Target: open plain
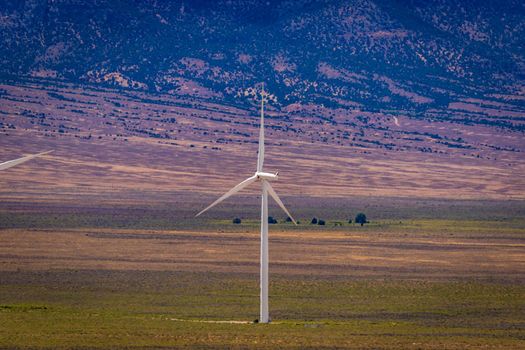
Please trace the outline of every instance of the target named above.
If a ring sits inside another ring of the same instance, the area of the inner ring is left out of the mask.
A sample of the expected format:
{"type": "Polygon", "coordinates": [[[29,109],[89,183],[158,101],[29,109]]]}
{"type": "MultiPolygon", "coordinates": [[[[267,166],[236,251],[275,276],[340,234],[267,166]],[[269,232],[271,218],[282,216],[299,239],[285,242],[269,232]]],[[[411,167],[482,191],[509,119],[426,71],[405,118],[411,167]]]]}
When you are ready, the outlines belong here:
{"type": "Polygon", "coordinates": [[[0,346],[4,348],[343,348],[434,349],[521,349],[525,343],[525,227],[523,202],[506,203],[389,199],[326,200],[317,210],[317,216],[326,218],[327,226],[311,225],[309,221],[315,210],[306,199],[288,199],[301,222],[297,228],[283,221],[270,227],[270,309],[273,322],[267,326],[250,323],[258,316],[258,223],[249,216],[256,217],[258,203],[242,196],[231,208],[219,208],[210,218],[190,219],[202,198],[184,206],[176,201],[170,204],[143,206],[90,204],[76,205],[3,203],[0,207],[0,321],[0,346]],[[356,211],[358,204],[365,206],[374,219],[363,227],[343,221],[342,211],[356,211]],[[239,225],[223,218],[241,213],[248,217],[239,225]]]}

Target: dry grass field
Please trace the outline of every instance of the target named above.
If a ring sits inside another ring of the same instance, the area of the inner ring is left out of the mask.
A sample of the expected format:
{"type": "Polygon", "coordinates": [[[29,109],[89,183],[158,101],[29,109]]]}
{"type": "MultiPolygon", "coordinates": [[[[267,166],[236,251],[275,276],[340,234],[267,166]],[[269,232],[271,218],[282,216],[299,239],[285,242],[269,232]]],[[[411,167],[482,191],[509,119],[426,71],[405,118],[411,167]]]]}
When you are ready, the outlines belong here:
{"type": "MultiPolygon", "coordinates": [[[[354,278],[413,278],[439,280],[470,278],[519,280],[525,270],[525,244],[520,229],[491,225],[487,229],[473,226],[480,223],[470,222],[472,230],[448,234],[437,231],[424,232],[429,226],[450,228],[463,223],[459,222],[415,220],[403,225],[391,224],[393,231],[380,229],[326,231],[322,230],[308,231],[295,230],[291,231],[272,230],[270,241],[271,245],[271,273],[286,275],[336,276],[354,278]],[[475,227],[480,231],[473,233],[475,227]]],[[[245,232],[215,232],[87,228],[83,229],[4,229],[0,238],[0,255],[3,270],[26,269],[30,270],[69,269],[140,270],[243,273],[256,274],[258,270],[259,235],[251,229],[245,232]]]]}
{"type": "Polygon", "coordinates": [[[193,212],[209,198],[189,198],[180,193],[178,202],[160,205],[88,204],[63,206],[55,203],[3,202],[0,206],[0,348],[37,348],[244,349],[248,348],[331,349],[522,349],[525,344],[525,227],[523,202],[500,202],[415,200],[386,198],[343,202],[325,199],[316,209],[308,200],[287,199],[301,222],[298,228],[282,221],[270,227],[270,300],[272,324],[260,325],[251,323],[258,315],[258,265],[259,241],[255,199],[244,198],[219,208],[207,218],[192,220],[193,212]],[[372,221],[363,227],[345,222],[343,213],[355,212],[363,207],[372,221]],[[327,226],[311,225],[308,219],[314,214],[327,219],[327,226]],[[232,215],[244,215],[242,225],[232,225],[232,215]]]}

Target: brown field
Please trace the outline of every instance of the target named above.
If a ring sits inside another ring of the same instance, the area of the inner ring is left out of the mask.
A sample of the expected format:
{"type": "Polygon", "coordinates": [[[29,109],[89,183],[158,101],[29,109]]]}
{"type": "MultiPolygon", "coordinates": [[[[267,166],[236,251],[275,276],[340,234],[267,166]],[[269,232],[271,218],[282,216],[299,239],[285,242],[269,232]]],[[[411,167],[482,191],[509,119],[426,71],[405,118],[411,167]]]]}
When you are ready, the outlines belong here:
{"type": "Polygon", "coordinates": [[[140,196],[119,197],[87,196],[76,202],[73,196],[64,204],[54,201],[29,202],[11,197],[0,204],[0,347],[11,349],[27,348],[160,349],[437,349],[522,349],[525,341],[525,278],[524,201],[460,201],[398,198],[355,198],[351,200],[289,197],[284,200],[301,222],[298,228],[284,221],[273,205],[269,210],[280,222],[270,226],[270,311],[273,322],[269,325],[247,324],[258,316],[259,241],[256,198],[241,196],[218,207],[206,217],[195,219],[194,214],[212,197],[178,193],[167,193],[146,204],[140,196]],[[362,227],[345,221],[361,210],[366,212],[371,222],[362,227]],[[327,226],[311,225],[308,220],[313,216],[326,218],[327,226]],[[235,216],[243,217],[242,225],[233,225],[230,219],[235,216]]]}
{"type": "MultiPolygon", "coordinates": [[[[443,234],[443,232],[426,234],[401,230],[387,231],[369,229],[364,232],[339,230],[292,231],[277,229],[271,230],[271,273],[282,275],[309,275],[326,278],[330,277],[363,278],[407,278],[431,280],[444,280],[465,278],[506,280],[524,283],[523,274],[525,270],[525,244],[521,230],[512,230],[507,234],[468,233],[443,234]]],[[[246,231],[230,232],[221,232],[115,229],[3,229],[0,236],[0,258],[2,270],[33,270],[74,269],[189,271],[241,273],[257,274],[258,269],[258,259],[259,235],[250,227],[246,231]]]]}
{"type": "MultiPolygon", "coordinates": [[[[301,225],[296,226],[284,222],[281,210],[272,202],[268,212],[279,220],[279,224],[270,226],[271,273],[286,275],[310,274],[322,277],[337,276],[348,278],[402,278],[429,279],[494,278],[522,282],[525,269],[525,244],[524,201],[486,201],[359,197],[347,199],[285,196],[284,201],[301,225]],[[366,213],[371,223],[362,227],[346,221],[362,211],[366,213]],[[310,225],[311,217],[325,218],[326,226],[310,225]]],[[[181,192],[159,194],[156,201],[145,201],[138,192],[133,196],[104,195],[67,198],[65,203],[44,200],[40,202],[23,201],[6,195],[0,206],[0,258],[2,270],[84,269],[194,271],[257,273],[259,248],[259,198],[242,195],[230,199],[199,218],[193,216],[216,197],[209,195],[197,195],[181,192]],[[233,225],[231,221],[235,216],[243,219],[242,225],[233,225]]]]}

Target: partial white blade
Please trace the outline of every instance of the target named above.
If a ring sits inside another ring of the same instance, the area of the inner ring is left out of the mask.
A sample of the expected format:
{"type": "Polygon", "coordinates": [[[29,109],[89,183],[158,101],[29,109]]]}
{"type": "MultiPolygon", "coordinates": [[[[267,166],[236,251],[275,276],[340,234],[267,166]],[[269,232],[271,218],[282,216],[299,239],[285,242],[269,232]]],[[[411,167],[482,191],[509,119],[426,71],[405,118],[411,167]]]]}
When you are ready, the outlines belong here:
{"type": "Polygon", "coordinates": [[[243,181],[234,187],[210,205],[197,214],[196,217],[200,215],[209,209],[241,190],[257,180],[257,178],[255,175],[243,181]]]}
{"type": "Polygon", "coordinates": [[[265,144],[264,135],[264,101],[265,97],[264,84],[262,85],[261,100],[261,112],[259,142],[258,154],[257,171],[261,172],[263,168],[264,159],[265,147],[264,142],[265,144]]]}
{"type": "Polygon", "coordinates": [[[291,219],[294,224],[297,225],[297,223],[295,220],[286,208],[275,191],[272,187],[268,181],[264,181],[266,184],[268,192],[271,196],[283,210],[291,219]]]}
{"type": "Polygon", "coordinates": [[[32,155],[30,155],[20,158],[1,163],[0,164],[0,170],[4,170],[20,164],[37,157],[43,155],[44,155],[49,153],[53,151],[52,150],[48,151],[32,155]]]}

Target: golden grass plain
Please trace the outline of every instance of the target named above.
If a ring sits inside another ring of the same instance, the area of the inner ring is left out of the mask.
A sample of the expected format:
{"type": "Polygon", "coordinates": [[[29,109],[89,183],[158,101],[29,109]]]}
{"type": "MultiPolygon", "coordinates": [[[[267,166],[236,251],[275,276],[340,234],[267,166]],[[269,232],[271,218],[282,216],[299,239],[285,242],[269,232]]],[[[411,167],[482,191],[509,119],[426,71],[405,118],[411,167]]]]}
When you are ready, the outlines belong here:
{"type": "MultiPolygon", "coordinates": [[[[270,272],[281,275],[295,275],[308,274],[321,277],[380,278],[453,279],[468,278],[520,280],[525,269],[525,244],[519,235],[498,239],[468,236],[448,237],[444,235],[422,236],[418,234],[382,233],[378,231],[355,232],[335,231],[292,231],[270,230],[270,272]]],[[[0,258],[2,270],[104,269],[117,270],[199,271],[204,272],[258,273],[258,261],[259,237],[257,232],[215,232],[115,229],[94,228],[90,229],[3,229],[0,238],[0,258]]]]}

